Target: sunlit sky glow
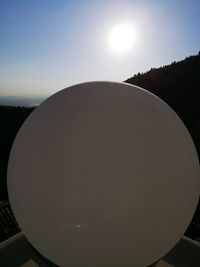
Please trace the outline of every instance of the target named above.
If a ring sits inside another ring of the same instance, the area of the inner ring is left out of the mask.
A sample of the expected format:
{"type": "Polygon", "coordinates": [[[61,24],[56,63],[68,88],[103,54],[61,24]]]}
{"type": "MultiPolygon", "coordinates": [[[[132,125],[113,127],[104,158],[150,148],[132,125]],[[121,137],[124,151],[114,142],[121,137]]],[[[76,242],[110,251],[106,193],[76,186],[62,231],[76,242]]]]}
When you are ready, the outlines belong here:
{"type": "Polygon", "coordinates": [[[150,1],[139,0],[135,1],[114,1],[104,0],[100,1],[34,0],[1,0],[0,14],[0,96],[10,95],[15,96],[48,96],[57,91],[70,85],[91,80],[109,80],[122,81],[139,72],[144,72],[153,67],[158,67],[184,58],[193,54],[197,54],[200,49],[200,1],[176,1],[168,0],[158,1],[154,0],[150,1]],[[122,39],[114,31],[120,31],[120,26],[125,31],[132,32],[132,36],[127,37],[125,33],[121,35],[122,39]],[[130,38],[124,43],[125,38],[130,38]]]}
{"type": "Polygon", "coordinates": [[[113,26],[110,33],[109,34],[109,45],[111,49],[111,52],[113,52],[117,55],[122,55],[126,52],[128,52],[132,49],[134,49],[134,47],[133,46],[136,41],[137,35],[135,31],[134,26],[127,23],[121,23],[121,24],[113,26]]]}

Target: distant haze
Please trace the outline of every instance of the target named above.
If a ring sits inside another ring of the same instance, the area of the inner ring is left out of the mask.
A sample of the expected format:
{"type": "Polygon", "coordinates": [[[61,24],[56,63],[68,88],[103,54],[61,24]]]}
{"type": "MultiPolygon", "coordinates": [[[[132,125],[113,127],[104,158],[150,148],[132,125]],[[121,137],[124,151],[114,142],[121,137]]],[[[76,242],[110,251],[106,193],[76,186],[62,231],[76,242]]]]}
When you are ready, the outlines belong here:
{"type": "Polygon", "coordinates": [[[0,105],[13,106],[30,106],[30,107],[34,106],[38,106],[44,99],[45,98],[34,97],[30,98],[32,97],[13,96],[0,96],[0,105]]]}

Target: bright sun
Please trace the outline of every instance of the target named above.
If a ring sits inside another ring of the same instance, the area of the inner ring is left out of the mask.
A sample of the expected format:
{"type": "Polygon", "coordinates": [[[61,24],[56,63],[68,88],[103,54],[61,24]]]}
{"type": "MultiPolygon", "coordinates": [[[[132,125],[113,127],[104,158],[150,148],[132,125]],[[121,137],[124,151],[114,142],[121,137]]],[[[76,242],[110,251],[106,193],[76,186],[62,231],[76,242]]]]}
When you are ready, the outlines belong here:
{"type": "Polygon", "coordinates": [[[112,51],[117,53],[121,53],[126,52],[131,49],[135,42],[135,38],[136,36],[133,28],[130,24],[124,23],[123,23],[114,27],[111,31],[109,37],[109,43],[112,51]]]}

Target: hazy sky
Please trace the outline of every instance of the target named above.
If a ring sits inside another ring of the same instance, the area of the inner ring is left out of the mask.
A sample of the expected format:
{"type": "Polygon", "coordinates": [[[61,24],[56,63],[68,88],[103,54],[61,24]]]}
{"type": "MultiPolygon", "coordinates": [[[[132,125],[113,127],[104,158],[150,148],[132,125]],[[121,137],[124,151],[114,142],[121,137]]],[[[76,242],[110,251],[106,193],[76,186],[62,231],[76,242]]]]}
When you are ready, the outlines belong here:
{"type": "Polygon", "coordinates": [[[36,0],[0,0],[0,96],[48,96],[55,92],[72,84],[94,80],[109,80],[122,81],[139,72],[143,72],[153,67],[158,67],[184,58],[193,54],[197,54],[200,49],[200,1],[149,0],[127,1],[114,1],[105,0],[98,1],[36,0]],[[127,22],[134,30],[134,44],[128,51],[118,52],[112,50],[109,40],[113,27],[127,22]]]}

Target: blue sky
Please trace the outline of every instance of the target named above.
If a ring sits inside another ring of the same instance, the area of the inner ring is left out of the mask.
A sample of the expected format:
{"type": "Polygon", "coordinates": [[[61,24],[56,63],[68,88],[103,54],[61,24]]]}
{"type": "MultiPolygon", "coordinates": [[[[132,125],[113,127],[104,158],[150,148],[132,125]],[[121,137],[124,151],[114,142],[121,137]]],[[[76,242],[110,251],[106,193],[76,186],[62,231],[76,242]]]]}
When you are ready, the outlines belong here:
{"type": "Polygon", "coordinates": [[[92,1],[36,0],[0,0],[0,96],[46,97],[61,89],[73,84],[94,80],[109,80],[122,81],[139,72],[144,72],[153,67],[159,67],[184,58],[193,54],[197,54],[200,49],[200,1],[173,1],[169,0],[135,1],[92,1]],[[119,54],[113,53],[110,49],[108,41],[109,32],[117,25],[125,22],[133,26],[137,33],[135,44],[130,51],[119,54]]]}

